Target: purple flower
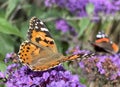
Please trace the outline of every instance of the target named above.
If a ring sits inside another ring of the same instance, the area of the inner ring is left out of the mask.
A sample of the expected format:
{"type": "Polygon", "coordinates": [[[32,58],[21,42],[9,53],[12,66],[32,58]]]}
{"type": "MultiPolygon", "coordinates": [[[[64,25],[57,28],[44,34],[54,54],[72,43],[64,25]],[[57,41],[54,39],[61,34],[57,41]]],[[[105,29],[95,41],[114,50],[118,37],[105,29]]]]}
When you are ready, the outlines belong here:
{"type": "MultiPolygon", "coordinates": [[[[102,79],[103,83],[105,81],[109,83],[111,80],[111,82],[114,81],[119,81],[120,75],[120,66],[119,68],[120,64],[120,54],[116,54],[114,55],[97,55],[92,58],[85,60],[87,61],[82,61],[82,64],[80,61],[80,64],[79,64],[82,69],[84,72],[85,73],[87,73],[87,77],[91,77],[92,75],[92,80],[96,78],[98,79],[102,79]]],[[[91,80],[91,78],[88,79],[91,80]]]]}
{"type": "Polygon", "coordinates": [[[18,57],[16,53],[7,53],[5,59],[4,58],[5,63],[7,63],[11,61],[12,59],[12,62],[17,62],[18,61],[18,57]]]}
{"type": "Polygon", "coordinates": [[[59,30],[60,30],[65,33],[66,32],[70,30],[70,28],[67,23],[66,21],[61,19],[62,20],[57,20],[56,23],[56,29],[59,30]]]}
{"type": "Polygon", "coordinates": [[[86,86],[79,83],[79,79],[77,75],[73,75],[68,71],[67,71],[61,66],[59,66],[55,68],[45,71],[34,71],[30,70],[27,66],[24,66],[20,67],[19,64],[12,64],[8,66],[7,69],[6,73],[7,79],[6,86],[9,87],[38,87],[36,86],[41,87],[55,87],[59,85],[59,87],[84,87],[86,86]]]}
{"type": "Polygon", "coordinates": [[[89,0],[67,0],[69,1],[65,4],[65,8],[67,8],[70,12],[79,16],[86,16],[87,15],[86,12],[85,6],[87,5],[88,1],[89,0]]]}
{"type": "Polygon", "coordinates": [[[65,81],[63,80],[58,81],[60,82],[54,82],[56,81],[51,82],[48,86],[47,84],[47,87],[57,87],[59,83],[59,87],[65,87],[65,81]]]}
{"type": "Polygon", "coordinates": [[[47,80],[50,75],[47,71],[46,73],[43,73],[43,77],[45,80],[46,82],[47,80]]]}
{"type": "Polygon", "coordinates": [[[93,14],[97,16],[99,16],[99,13],[110,14],[112,14],[118,11],[120,11],[120,1],[118,0],[66,0],[68,1],[64,0],[58,0],[60,1],[56,0],[45,0],[45,6],[49,7],[53,7],[51,6],[56,5],[61,8],[65,8],[74,15],[79,16],[81,17],[86,16],[88,15],[86,11],[86,8],[89,3],[92,3],[94,7],[93,11],[94,10],[93,14]]]}
{"type": "Polygon", "coordinates": [[[5,61],[6,64],[10,59],[11,58],[12,58],[13,53],[7,53],[4,61],[5,61]]]}
{"type": "Polygon", "coordinates": [[[50,7],[57,1],[55,0],[46,0],[45,2],[45,6],[50,7]]]}
{"type": "Polygon", "coordinates": [[[46,5],[44,6],[50,7],[54,5],[55,4],[56,4],[61,7],[64,6],[65,2],[66,4],[66,0],[59,0],[61,1],[53,0],[45,0],[44,4],[46,5]]]}
{"type": "Polygon", "coordinates": [[[77,33],[76,33],[74,28],[68,24],[66,20],[62,19],[60,19],[56,21],[56,29],[61,31],[61,32],[65,33],[69,31],[71,35],[76,36],[77,33]]]}
{"type": "Polygon", "coordinates": [[[7,68],[7,73],[13,73],[13,71],[17,69],[20,65],[18,64],[14,64],[16,63],[9,65],[7,68]]]}

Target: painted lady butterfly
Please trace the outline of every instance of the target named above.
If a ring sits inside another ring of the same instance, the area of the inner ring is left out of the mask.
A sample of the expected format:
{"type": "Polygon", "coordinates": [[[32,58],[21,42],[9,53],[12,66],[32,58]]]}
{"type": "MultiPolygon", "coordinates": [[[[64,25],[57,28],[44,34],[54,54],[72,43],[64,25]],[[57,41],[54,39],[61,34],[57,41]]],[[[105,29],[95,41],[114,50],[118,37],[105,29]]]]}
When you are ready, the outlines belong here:
{"type": "Polygon", "coordinates": [[[92,53],[88,54],[78,54],[69,56],[65,56],[59,53],[58,52],[56,45],[54,41],[49,32],[49,31],[44,24],[44,23],[37,18],[36,17],[32,17],[30,21],[29,29],[28,34],[28,40],[24,41],[20,46],[19,52],[18,55],[20,59],[20,60],[23,64],[28,66],[31,70],[38,71],[43,71],[54,67],[58,65],[63,62],[70,60],[73,60],[78,58],[83,59],[90,57],[95,54],[92,53]]]}

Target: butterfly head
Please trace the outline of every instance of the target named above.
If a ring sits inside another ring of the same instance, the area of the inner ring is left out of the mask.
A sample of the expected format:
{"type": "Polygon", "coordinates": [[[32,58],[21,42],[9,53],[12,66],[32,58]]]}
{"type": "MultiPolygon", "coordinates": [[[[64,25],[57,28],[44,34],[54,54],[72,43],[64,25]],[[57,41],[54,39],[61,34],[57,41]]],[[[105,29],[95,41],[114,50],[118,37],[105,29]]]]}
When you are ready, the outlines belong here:
{"type": "Polygon", "coordinates": [[[107,38],[108,38],[108,35],[103,32],[104,31],[99,31],[97,35],[96,34],[96,39],[107,38]]]}

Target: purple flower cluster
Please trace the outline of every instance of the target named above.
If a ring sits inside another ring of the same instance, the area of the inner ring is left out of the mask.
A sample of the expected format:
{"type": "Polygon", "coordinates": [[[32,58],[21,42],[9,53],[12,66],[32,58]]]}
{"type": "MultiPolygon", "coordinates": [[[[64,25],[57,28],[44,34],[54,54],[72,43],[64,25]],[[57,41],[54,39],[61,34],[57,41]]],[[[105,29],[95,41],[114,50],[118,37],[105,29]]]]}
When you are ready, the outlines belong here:
{"type": "Polygon", "coordinates": [[[113,55],[97,55],[92,58],[89,59],[82,62],[80,62],[80,66],[84,72],[85,73],[87,73],[87,75],[89,78],[89,80],[95,80],[95,78],[100,79],[98,80],[102,79],[103,83],[105,80],[105,82],[109,82],[118,81],[119,83],[120,77],[120,54],[117,54],[113,55]]]}
{"type": "Polygon", "coordinates": [[[34,71],[30,70],[27,66],[24,66],[20,67],[22,66],[18,63],[12,63],[14,64],[10,64],[7,68],[6,72],[4,74],[0,72],[0,78],[5,79],[6,79],[6,82],[5,83],[7,87],[86,87],[86,86],[80,83],[79,80],[78,76],[77,75],[73,75],[68,71],[65,70],[62,66],[58,66],[49,70],[45,71],[34,71]]]}
{"type": "Polygon", "coordinates": [[[65,33],[65,32],[69,31],[70,28],[66,21],[61,19],[62,20],[57,20],[56,23],[56,29],[61,31],[65,33]]]}
{"type": "MultiPolygon", "coordinates": [[[[86,86],[81,84],[80,85],[79,80],[77,75],[70,75],[72,74],[68,71],[66,71],[60,66],[59,66],[52,70],[52,69],[47,71],[41,72],[40,71],[36,72],[32,71],[33,70],[27,69],[29,68],[24,66],[20,68],[12,71],[8,69],[9,70],[6,70],[10,72],[7,72],[8,77],[7,79],[6,86],[9,87],[15,87],[13,86],[18,87],[58,87],[59,84],[59,87],[84,87],[86,86]]],[[[9,67],[13,67],[15,65],[9,65],[9,67]]],[[[16,68],[18,68],[17,66],[16,68]]]]}
{"type": "Polygon", "coordinates": [[[12,62],[17,62],[18,61],[18,57],[16,53],[7,53],[5,58],[4,61],[6,63],[11,62],[12,59],[12,62]]]}
{"type": "Polygon", "coordinates": [[[89,3],[92,3],[94,7],[94,14],[97,15],[102,12],[108,14],[114,13],[115,12],[120,11],[120,0],[45,0],[45,6],[49,7],[53,7],[51,6],[56,5],[62,8],[64,8],[68,9],[71,13],[75,15],[83,17],[81,16],[87,16],[86,7],[89,3]]]}
{"type": "Polygon", "coordinates": [[[63,19],[58,19],[60,20],[56,20],[56,29],[61,31],[61,32],[65,33],[69,31],[72,35],[76,35],[75,29],[67,23],[67,21],[63,19]]]}
{"type": "Polygon", "coordinates": [[[61,1],[53,0],[45,0],[44,4],[45,2],[45,6],[50,7],[51,7],[55,4],[61,7],[64,6],[65,6],[66,0],[59,0],[61,1]]]}
{"type": "Polygon", "coordinates": [[[89,0],[90,3],[93,3],[95,8],[94,11],[96,13],[105,12],[103,13],[109,14],[116,13],[114,12],[120,11],[120,1],[118,0],[114,1],[116,0],[89,0]]]}

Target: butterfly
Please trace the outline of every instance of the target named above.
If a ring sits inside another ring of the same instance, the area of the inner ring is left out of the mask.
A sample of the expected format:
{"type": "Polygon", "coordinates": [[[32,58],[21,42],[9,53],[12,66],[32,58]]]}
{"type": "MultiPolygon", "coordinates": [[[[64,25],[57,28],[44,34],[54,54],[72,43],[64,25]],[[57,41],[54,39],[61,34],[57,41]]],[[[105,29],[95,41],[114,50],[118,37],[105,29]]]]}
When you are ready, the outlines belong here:
{"type": "Polygon", "coordinates": [[[105,52],[113,54],[117,53],[119,50],[119,46],[115,43],[110,40],[107,34],[106,34],[102,31],[98,32],[98,34],[96,36],[96,38],[95,42],[89,41],[92,46],[94,47],[95,51],[100,52],[105,52]]]}
{"type": "Polygon", "coordinates": [[[67,56],[65,56],[58,52],[57,47],[54,40],[51,35],[49,31],[46,27],[44,23],[42,21],[35,17],[32,17],[30,20],[29,28],[27,36],[27,40],[23,42],[20,46],[20,48],[18,54],[20,60],[23,64],[28,66],[31,70],[36,71],[42,71],[47,70],[56,66],[62,63],[63,62],[76,59],[78,58],[83,59],[90,57],[94,55],[94,53],[86,54],[79,54],[67,56]]]}

